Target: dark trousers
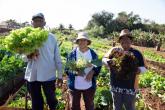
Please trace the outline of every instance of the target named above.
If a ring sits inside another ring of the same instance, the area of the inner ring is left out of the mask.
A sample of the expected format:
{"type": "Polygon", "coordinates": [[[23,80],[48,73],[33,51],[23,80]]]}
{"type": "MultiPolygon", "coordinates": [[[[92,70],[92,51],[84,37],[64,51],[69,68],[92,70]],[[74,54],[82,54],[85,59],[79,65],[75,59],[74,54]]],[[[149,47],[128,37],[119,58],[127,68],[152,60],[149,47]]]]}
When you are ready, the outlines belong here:
{"type": "Polygon", "coordinates": [[[51,110],[55,110],[57,104],[57,100],[55,94],[55,81],[49,81],[41,82],[36,81],[32,82],[28,82],[27,84],[28,90],[31,96],[32,100],[32,110],[43,110],[44,103],[42,94],[41,89],[42,86],[43,90],[43,91],[46,97],[46,100],[48,105],[50,109],[51,110]]]}
{"type": "Polygon", "coordinates": [[[85,90],[70,90],[70,106],[71,108],[69,109],[74,110],[81,110],[80,105],[81,93],[83,96],[83,97],[85,105],[86,110],[94,110],[94,99],[95,89],[90,89],[92,88],[85,90]]]}
{"type": "Polygon", "coordinates": [[[113,110],[122,110],[122,106],[124,105],[126,110],[135,110],[135,95],[125,94],[120,93],[116,92],[112,92],[113,104],[113,110]]]}

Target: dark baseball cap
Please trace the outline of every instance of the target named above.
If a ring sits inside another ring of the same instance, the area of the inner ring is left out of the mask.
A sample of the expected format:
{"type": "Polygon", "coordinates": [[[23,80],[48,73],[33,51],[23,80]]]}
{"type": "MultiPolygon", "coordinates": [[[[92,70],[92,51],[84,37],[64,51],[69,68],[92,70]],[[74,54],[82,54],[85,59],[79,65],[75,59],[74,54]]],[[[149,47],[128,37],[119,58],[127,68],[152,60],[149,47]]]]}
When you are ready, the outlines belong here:
{"type": "Polygon", "coordinates": [[[44,13],[38,13],[32,16],[32,20],[34,20],[36,18],[46,19],[45,18],[43,14],[44,13]]]}

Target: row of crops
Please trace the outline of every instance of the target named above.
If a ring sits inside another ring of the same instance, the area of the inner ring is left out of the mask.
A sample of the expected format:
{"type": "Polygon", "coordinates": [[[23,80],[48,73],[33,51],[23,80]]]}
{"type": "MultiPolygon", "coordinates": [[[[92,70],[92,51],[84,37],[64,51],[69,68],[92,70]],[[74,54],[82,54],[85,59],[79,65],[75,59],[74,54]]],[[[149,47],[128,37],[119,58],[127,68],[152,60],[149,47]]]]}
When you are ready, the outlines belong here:
{"type": "Polygon", "coordinates": [[[156,95],[161,98],[164,103],[165,101],[165,90],[164,92],[165,88],[165,78],[163,77],[162,77],[156,73],[152,71],[149,71],[143,75],[140,76],[140,82],[139,86],[142,88],[145,88],[150,87],[151,89],[150,93],[153,93],[151,94],[156,95]]]}
{"type": "Polygon", "coordinates": [[[8,80],[20,73],[23,72],[23,68],[25,65],[25,64],[20,57],[20,55],[18,54],[14,54],[13,52],[9,51],[5,48],[4,47],[2,44],[3,44],[3,41],[4,37],[0,36],[0,85],[2,85],[6,83],[7,81],[8,80]]]}
{"type": "MultiPolygon", "coordinates": [[[[7,81],[8,80],[12,79],[12,78],[23,71],[23,67],[25,66],[24,62],[21,60],[19,55],[13,54],[5,50],[2,50],[5,52],[1,52],[0,57],[0,85],[7,81]]],[[[110,75],[108,71],[105,67],[102,67],[101,73],[98,77],[97,82],[98,87],[97,88],[94,101],[95,103],[95,108],[97,108],[97,110],[108,110],[112,109],[112,101],[111,94],[109,90],[110,89],[109,85],[110,75]]],[[[165,78],[161,76],[156,72],[149,70],[149,71],[145,73],[140,75],[140,83],[139,85],[141,90],[147,88],[151,88],[151,89],[150,93],[155,96],[159,97],[163,104],[164,102],[165,104],[165,78]]],[[[69,35],[66,35],[59,32],[55,35],[57,35],[60,46],[60,49],[63,62],[65,64],[67,54],[68,54],[75,45],[73,41],[76,37],[76,36],[75,32],[69,35]]],[[[91,38],[92,42],[92,43],[90,47],[94,49],[98,54],[99,56],[103,56],[112,46],[111,47],[111,42],[106,39],[95,38],[91,38]]],[[[25,84],[20,90],[14,99],[9,102],[8,106],[11,107],[17,107],[24,108],[25,106],[25,94],[27,90],[25,84]]],[[[67,103],[65,98],[64,97],[67,93],[67,91],[64,91],[64,88],[60,89],[58,88],[56,91],[57,97],[59,100],[58,110],[64,110],[65,107],[67,103]]],[[[143,53],[146,58],[154,61],[163,63],[165,62],[165,58],[150,51],[144,51],[143,53]]],[[[137,96],[136,105],[136,109],[139,110],[147,110],[149,109],[144,100],[145,100],[142,93],[139,93],[137,96]]],[[[31,108],[31,101],[29,97],[27,102],[28,108],[31,108]]],[[[45,107],[46,109],[46,104],[45,107]]]]}
{"type": "Polygon", "coordinates": [[[5,50],[1,48],[0,53],[0,99],[1,99],[9,92],[23,79],[24,75],[24,69],[25,63],[21,60],[23,59],[20,59],[19,55],[15,55],[12,53],[5,50]]]}

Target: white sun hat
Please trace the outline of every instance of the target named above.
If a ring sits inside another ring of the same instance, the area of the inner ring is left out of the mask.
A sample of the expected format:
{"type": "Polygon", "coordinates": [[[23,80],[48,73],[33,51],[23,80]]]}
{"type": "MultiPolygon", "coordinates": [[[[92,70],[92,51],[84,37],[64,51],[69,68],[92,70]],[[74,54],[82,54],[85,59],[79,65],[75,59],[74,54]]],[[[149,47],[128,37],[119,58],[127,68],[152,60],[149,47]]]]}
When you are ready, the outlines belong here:
{"type": "Polygon", "coordinates": [[[91,40],[89,39],[88,34],[87,32],[80,32],[79,31],[78,36],[76,39],[76,43],[78,43],[78,40],[81,39],[86,39],[88,41],[88,45],[92,44],[91,43],[91,40]]]}

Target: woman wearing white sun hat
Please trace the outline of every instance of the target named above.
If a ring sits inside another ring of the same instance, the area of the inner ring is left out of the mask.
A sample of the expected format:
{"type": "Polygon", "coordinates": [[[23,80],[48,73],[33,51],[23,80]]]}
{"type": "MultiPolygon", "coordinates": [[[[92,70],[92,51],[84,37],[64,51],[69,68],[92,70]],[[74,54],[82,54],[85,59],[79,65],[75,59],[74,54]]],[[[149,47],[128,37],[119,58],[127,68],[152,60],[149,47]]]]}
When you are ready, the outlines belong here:
{"type": "MultiPolygon", "coordinates": [[[[86,110],[94,110],[94,104],[93,99],[94,101],[94,96],[96,88],[96,78],[100,71],[101,67],[102,66],[96,67],[92,66],[91,64],[88,64],[84,67],[86,68],[82,71],[78,71],[78,74],[73,74],[75,73],[67,68],[65,68],[65,71],[68,76],[68,84],[70,96],[70,109],[73,110],[80,110],[80,102],[81,94],[83,95],[84,103],[85,101],[85,106],[86,110]]],[[[72,51],[69,55],[67,59],[67,62],[75,60],[76,62],[81,59],[84,60],[88,61],[90,60],[94,60],[98,59],[98,57],[96,53],[90,48],[88,47],[91,43],[91,41],[88,37],[88,34],[85,32],[80,32],[79,31],[78,36],[76,39],[76,43],[78,46],[72,50],[72,51]]]]}

